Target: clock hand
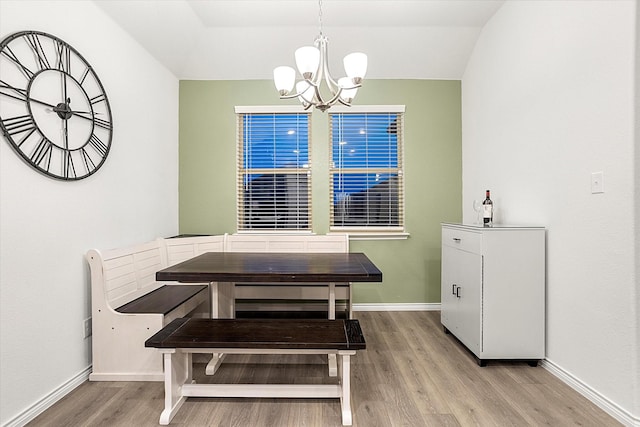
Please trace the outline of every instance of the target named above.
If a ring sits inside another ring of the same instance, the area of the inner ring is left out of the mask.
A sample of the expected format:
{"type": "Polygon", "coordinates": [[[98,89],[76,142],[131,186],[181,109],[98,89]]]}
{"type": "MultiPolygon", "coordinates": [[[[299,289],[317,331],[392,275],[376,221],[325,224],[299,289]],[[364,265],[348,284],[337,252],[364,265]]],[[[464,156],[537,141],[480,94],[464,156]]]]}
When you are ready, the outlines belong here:
{"type": "Polygon", "coordinates": [[[63,85],[63,99],[66,100],[67,105],[71,102],[70,98],[67,97],[67,82],[66,73],[62,73],[63,85]]]}
{"type": "Polygon", "coordinates": [[[65,149],[69,150],[68,149],[69,144],[68,141],[68,122],[67,120],[63,120],[64,124],[64,141],[65,149]]]}
{"type": "Polygon", "coordinates": [[[53,108],[55,108],[57,107],[51,104],[34,98],[28,97],[27,96],[27,101],[33,101],[33,102],[53,108]]]}
{"type": "Polygon", "coordinates": [[[64,108],[64,103],[62,108],[59,104],[55,106],[50,103],[46,102],[31,97],[27,97],[27,101],[31,101],[51,108],[51,112],[56,112],[76,114],[76,115],[81,114],[89,114],[96,115],[103,114],[98,112],[84,111],[77,111],[69,109],[64,108]]]}
{"type": "Polygon", "coordinates": [[[79,111],[73,110],[63,107],[55,106],[57,107],[53,107],[52,113],[53,112],[59,113],[58,112],[74,114],[91,114],[96,115],[101,113],[90,111],[79,111]]]}

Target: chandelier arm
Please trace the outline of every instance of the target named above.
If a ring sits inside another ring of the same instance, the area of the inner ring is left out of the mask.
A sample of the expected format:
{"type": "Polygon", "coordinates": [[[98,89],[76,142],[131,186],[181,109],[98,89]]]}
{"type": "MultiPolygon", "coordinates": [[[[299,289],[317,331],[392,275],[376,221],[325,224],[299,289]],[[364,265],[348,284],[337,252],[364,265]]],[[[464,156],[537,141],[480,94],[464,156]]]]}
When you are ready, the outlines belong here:
{"type": "MultiPolygon", "coordinates": [[[[291,99],[302,96],[304,92],[298,92],[296,89],[296,92],[292,94],[288,94],[280,95],[280,99],[291,99]]],[[[317,91],[319,87],[319,83],[316,80],[318,79],[305,79],[303,80],[309,84],[309,85],[314,87],[316,91],[317,91]]]]}
{"type": "Polygon", "coordinates": [[[301,93],[294,93],[296,94],[292,94],[280,95],[279,99],[292,99],[301,96],[301,93]]]}
{"type": "Polygon", "coordinates": [[[317,43],[319,44],[320,54],[320,60],[318,76],[320,80],[323,74],[326,84],[334,97],[339,87],[338,83],[332,78],[329,68],[328,61],[328,39],[322,35],[318,37],[317,43]]]}
{"type": "Polygon", "coordinates": [[[327,104],[328,106],[332,105],[337,101],[338,101],[345,105],[350,106],[350,104],[349,103],[345,103],[340,96],[343,89],[342,88],[338,88],[337,92],[335,94],[327,104]]]}
{"type": "Polygon", "coordinates": [[[341,87],[341,89],[346,90],[354,89],[358,89],[358,88],[362,87],[362,84],[354,84],[354,85],[346,87],[341,87]]]}
{"type": "Polygon", "coordinates": [[[318,86],[315,86],[314,89],[315,99],[318,105],[324,105],[326,104],[320,92],[320,90],[318,86]]]}

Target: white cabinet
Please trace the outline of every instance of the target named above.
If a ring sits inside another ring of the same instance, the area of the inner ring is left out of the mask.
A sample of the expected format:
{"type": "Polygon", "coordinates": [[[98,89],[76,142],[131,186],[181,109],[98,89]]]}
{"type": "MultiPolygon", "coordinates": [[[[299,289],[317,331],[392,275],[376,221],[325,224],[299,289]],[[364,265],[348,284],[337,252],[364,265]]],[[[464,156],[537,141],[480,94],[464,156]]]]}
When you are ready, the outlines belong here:
{"type": "Polygon", "coordinates": [[[501,226],[487,227],[444,223],[442,227],[442,244],[441,321],[446,330],[456,336],[476,357],[482,367],[488,359],[509,359],[524,360],[534,365],[545,356],[545,229],[537,227],[511,227],[501,226]]]}

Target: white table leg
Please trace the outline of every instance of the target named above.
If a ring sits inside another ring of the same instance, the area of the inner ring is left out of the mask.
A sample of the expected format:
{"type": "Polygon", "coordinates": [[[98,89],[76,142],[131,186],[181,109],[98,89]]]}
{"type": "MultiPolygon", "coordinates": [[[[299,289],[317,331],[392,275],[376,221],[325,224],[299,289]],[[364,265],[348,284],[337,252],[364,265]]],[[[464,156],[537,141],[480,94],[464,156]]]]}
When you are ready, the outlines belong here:
{"type": "Polygon", "coordinates": [[[168,425],[171,421],[186,399],[181,392],[182,386],[186,383],[192,381],[191,353],[176,352],[176,350],[163,351],[164,367],[165,405],[159,420],[159,424],[164,425],[168,425]]]}
{"type": "Polygon", "coordinates": [[[336,377],[338,374],[337,358],[335,354],[330,354],[326,357],[328,357],[328,371],[329,377],[336,377]]]}
{"type": "Polygon", "coordinates": [[[205,374],[208,375],[214,375],[217,371],[217,370],[221,365],[225,357],[225,353],[214,353],[213,352],[212,357],[205,368],[205,374]]]}
{"type": "Polygon", "coordinates": [[[347,283],[348,289],[348,319],[353,319],[352,300],[353,302],[352,295],[352,288],[351,283],[347,283]]]}
{"type": "Polygon", "coordinates": [[[218,299],[217,303],[218,305],[216,318],[235,318],[235,284],[230,282],[218,282],[218,299]]]}
{"type": "Polygon", "coordinates": [[[328,286],[328,319],[333,320],[335,320],[336,316],[336,300],[335,287],[336,287],[335,283],[331,282],[328,286]]]}
{"type": "MultiPolygon", "coordinates": [[[[211,310],[211,318],[235,318],[235,284],[228,282],[211,282],[209,285],[210,290],[211,310]]],[[[205,369],[205,375],[214,375],[224,359],[225,354],[219,353],[213,353],[212,356],[205,369]]]]}
{"type": "Polygon", "coordinates": [[[210,319],[214,319],[219,317],[219,289],[218,282],[210,282],[209,285],[210,312],[210,319]]]}
{"type": "Polygon", "coordinates": [[[210,308],[211,318],[215,319],[224,318],[235,318],[235,283],[227,282],[209,282],[211,309],[210,308]]]}
{"type": "MultiPolygon", "coordinates": [[[[221,285],[217,282],[209,282],[210,306],[210,318],[215,319],[220,318],[221,298],[221,285]]],[[[216,372],[222,361],[222,355],[217,353],[213,353],[212,356],[205,369],[205,373],[208,375],[212,375],[216,372]]]]}
{"type": "MultiPolygon", "coordinates": [[[[332,282],[328,284],[328,319],[335,320],[336,314],[335,283],[332,282]]],[[[328,354],[328,361],[329,377],[335,377],[338,375],[336,354],[328,354]]]]}

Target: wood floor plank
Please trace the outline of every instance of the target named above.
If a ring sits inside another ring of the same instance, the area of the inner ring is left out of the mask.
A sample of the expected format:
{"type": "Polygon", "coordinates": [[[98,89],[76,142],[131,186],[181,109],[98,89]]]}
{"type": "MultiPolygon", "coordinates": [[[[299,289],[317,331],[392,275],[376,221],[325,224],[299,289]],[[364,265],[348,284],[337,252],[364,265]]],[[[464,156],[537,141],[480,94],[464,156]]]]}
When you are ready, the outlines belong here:
{"type": "MultiPolygon", "coordinates": [[[[352,357],[352,395],[353,425],[363,427],[427,426],[443,427],[490,426],[566,426],[573,425],[606,427],[621,426],[615,420],[543,368],[531,367],[524,363],[492,362],[481,368],[467,349],[453,337],[444,333],[438,312],[356,312],[367,342],[367,349],[352,357]]],[[[164,384],[157,382],[85,382],[31,422],[29,426],[145,427],[157,426],[164,403],[164,384]]],[[[292,399],[188,398],[172,422],[171,426],[278,427],[341,427],[340,402],[336,399],[292,399]]],[[[291,383],[332,384],[336,379],[328,377],[325,357],[320,355],[228,355],[216,376],[205,376],[203,359],[194,364],[194,376],[198,382],[291,383]]]]}

